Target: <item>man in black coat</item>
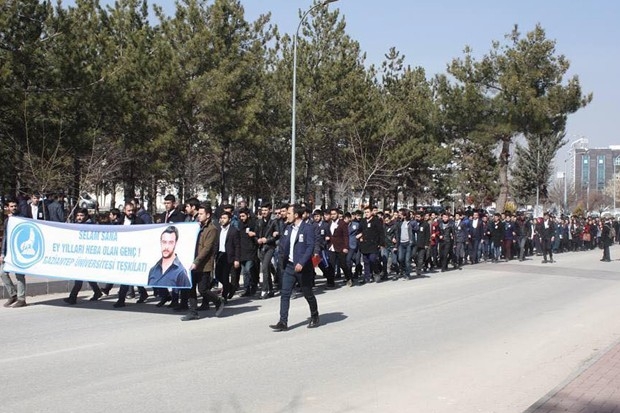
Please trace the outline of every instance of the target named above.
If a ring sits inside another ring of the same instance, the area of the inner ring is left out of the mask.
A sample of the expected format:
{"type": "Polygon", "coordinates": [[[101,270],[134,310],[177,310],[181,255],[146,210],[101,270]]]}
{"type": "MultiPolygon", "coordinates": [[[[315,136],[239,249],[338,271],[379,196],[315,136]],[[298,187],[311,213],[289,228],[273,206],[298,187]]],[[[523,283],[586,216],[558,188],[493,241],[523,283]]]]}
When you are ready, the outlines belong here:
{"type": "Polygon", "coordinates": [[[374,273],[380,279],[378,264],[380,247],[385,246],[383,222],[374,214],[370,206],[367,206],[364,210],[364,217],[360,223],[360,232],[357,236],[360,243],[359,246],[360,253],[362,254],[364,265],[364,279],[360,282],[360,286],[371,281],[371,274],[374,273]]]}
{"type": "MultiPolygon", "coordinates": [[[[81,289],[83,285],[83,280],[75,280],[74,285],[68,297],[62,300],[67,304],[74,305],[77,303],[77,296],[81,289]]],[[[92,224],[95,222],[92,221],[86,208],[79,208],[76,213],[76,223],[81,224],[92,224]]],[[[97,301],[103,294],[99,286],[96,282],[90,281],[88,282],[94,294],[89,300],[92,301],[97,301]]]]}
{"type": "Polygon", "coordinates": [[[441,265],[441,272],[447,271],[450,257],[452,257],[456,234],[454,221],[451,220],[448,211],[442,213],[442,218],[439,224],[439,237],[438,241],[439,245],[439,254],[441,265]]]}
{"type": "MultiPolygon", "coordinates": [[[[135,206],[130,202],[126,202],[124,208],[124,215],[121,219],[121,225],[134,225],[145,224],[139,217],[135,215],[135,206]]],[[[130,286],[128,285],[121,285],[118,292],[118,297],[117,302],[112,305],[116,308],[124,307],[127,294],[129,292],[130,286]]],[[[139,294],[139,298],[136,303],[144,303],[148,297],[148,293],[143,286],[138,287],[139,294]]]]}
{"type": "Polygon", "coordinates": [[[257,234],[258,254],[260,261],[262,277],[261,284],[261,299],[273,296],[273,284],[271,274],[271,262],[275,252],[278,239],[280,235],[278,225],[278,220],[272,216],[271,203],[263,203],[261,206],[260,217],[257,224],[257,234]]]}
{"type": "Polygon", "coordinates": [[[414,258],[416,261],[416,275],[421,277],[422,273],[422,269],[424,266],[428,253],[429,255],[430,241],[430,225],[428,221],[424,220],[420,212],[417,212],[414,218],[418,223],[415,240],[416,244],[416,255],[414,258]]]}
{"type": "Polygon", "coordinates": [[[492,262],[498,263],[501,256],[501,251],[503,243],[505,231],[504,230],[504,224],[501,220],[501,214],[495,213],[493,217],[493,221],[489,225],[487,230],[488,234],[491,244],[492,258],[492,262]]]}
{"type": "Polygon", "coordinates": [[[217,251],[215,267],[215,276],[218,282],[222,284],[222,298],[226,301],[233,297],[235,292],[230,281],[230,274],[231,268],[240,269],[240,234],[238,229],[231,225],[232,215],[229,211],[223,211],[220,217],[220,227],[218,231],[217,246],[217,251]]]}
{"type": "MultiPolygon", "coordinates": [[[[244,289],[243,297],[249,297],[254,295],[257,289],[257,286],[252,276],[253,270],[257,255],[257,237],[256,221],[251,216],[248,208],[241,208],[239,211],[240,250],[240,259],[241,275],[243,275],[244,289]]],[[[234,285],[238,284],[239,280],[237,279],[234,285]]]]}
{"type": "Polygon", "coordinates": [[[542,263],[546,263],[548,262],[553,263],[553,253],[552,249],[553,243],[555,239],[556,225],[554,221],[551,218],[548,212],[545,212],[543,216],[543,221],[539,225],[539,232],[541,239],[542,248],[543,254],[543,259],[542,263]],[[548,261],[547,256],[550,256],[548,261]]]}
{"type": "Polygon", "coordinates": [[[26,217],[38,220],[49,220],[49,214],[44,204],[41,200],[39,195],[35,193],[32,193],[30,203],[26,209],[26,217]]]}

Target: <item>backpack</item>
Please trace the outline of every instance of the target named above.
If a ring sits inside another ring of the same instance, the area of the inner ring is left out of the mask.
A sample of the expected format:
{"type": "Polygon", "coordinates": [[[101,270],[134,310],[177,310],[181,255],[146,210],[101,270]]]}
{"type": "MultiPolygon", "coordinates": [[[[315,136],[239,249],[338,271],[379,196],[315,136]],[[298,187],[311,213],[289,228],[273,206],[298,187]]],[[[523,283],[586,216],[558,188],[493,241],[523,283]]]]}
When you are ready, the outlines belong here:
{"type": "Polygon", "coordinates": [[[610,240],[615,240],[616,236],[616,232],[614,227],[612,225],[608,226],[610,227],[609,235],[608,235],[610,240]]]}

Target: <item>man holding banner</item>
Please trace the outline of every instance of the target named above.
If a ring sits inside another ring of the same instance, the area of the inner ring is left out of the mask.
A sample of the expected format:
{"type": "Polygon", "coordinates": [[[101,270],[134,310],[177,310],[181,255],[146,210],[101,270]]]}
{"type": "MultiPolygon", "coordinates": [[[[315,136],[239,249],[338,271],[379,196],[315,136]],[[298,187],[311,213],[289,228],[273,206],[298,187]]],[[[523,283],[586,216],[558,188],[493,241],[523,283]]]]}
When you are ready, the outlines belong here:
{"type": "MultiPolygon", "coordinates": [[[[140,218],[135,215],[135,206],[130,202],[126,202],[124,208],[124,218],[122,219],[123,225],[131,225],[144,224],[141,218],[140,218]]],[[[122,284],[119,289],[117,302],[112,305],[116,308],[123,307],[125,306],[125,300],[130,287],[129,285],[122,284]]],[[[148,297],[148,294],[145,288],[140,286],[138,289],[140,296],[136,303],[144,303],[148,297]]]]}
{"type": "MultiPolygon", "coordinates": [[[[27,306],[25,299],[26,287],[25,275],[16,273],[16,277],[17,287],[12,281],[8,273],[3,268],[0,270],[3,283],[9,295],[9,299],[5,302],[4,307],[10,307],[15,308],[27,306]]],[[[14,216],[19,216],[16,200],[7,200],[7,209],[8,215],[4,221],[4,235],[2,245],[2,249],[0,257],[0,264],[4,266],[4,259],[7,255],[8,237],[8,223],[10,218],[14,216]]]]}
{"type": "MultiPolygon", "coordinates": [[[[64,299],[63,301],[68,304],[73,305],[77,304],[77,296],[81,289],[83,285],[83,280],[75,280],[74,285],[70,293],[69,297],[64,299]]],[[[76,223],[81,224],[93,224],[91,219],[86,208],[79,208],[76,213],[76,223]]],[[[93,291],[94,295],[90,299],[90,301],[97,301],[103,294],[99,286],[96,282],[90,281],[89,280],[89,284],[93,291]]]]}

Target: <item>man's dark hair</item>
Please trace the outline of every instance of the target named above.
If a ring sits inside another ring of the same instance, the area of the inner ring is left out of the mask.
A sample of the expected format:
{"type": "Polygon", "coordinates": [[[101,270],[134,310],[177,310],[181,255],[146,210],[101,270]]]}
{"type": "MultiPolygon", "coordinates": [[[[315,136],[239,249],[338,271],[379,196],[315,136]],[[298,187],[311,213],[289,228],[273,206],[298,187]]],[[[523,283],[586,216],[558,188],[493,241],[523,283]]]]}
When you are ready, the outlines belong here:
{"type": "Polygon", "coordinates": [[[294,205],[289,206],[289,208],[292,207],[295,218],[303,218],[303,215],[305,211],[305,207],[302,206],[298,204],[294,204],[294,205]]]}
{"type": "Polygon", "coordinates": [[[185,205],[188,205],[192,207],[197,210],[200,206],[200,202],[197,198],[193,197],[191,198],[189,198],[185,203],[185,205]]]}
{"type": "Polygon", "coordinates": [[[239,209],[239,214],[243,213],[244,214],[245,214],[249,216],[250,214],[250,212],[248,208],[246,207],[239,209]]]}
{"type": "Polygon", "coordinates": [[[229,220],[233,219],[232,218],[232,213],[228,211],[222,211],[220,215],[220,217],[223,216],[228,216],[229,220]]]}
{"type": "Polygon", "coordinates": [[[197,209],[204,209],[206,213],[211,214],[212,214],[212,207],[210,204],[204,203],[202,204],[200,204],[197,209]]]}
{"type": "Polygon", "coordinates": [[[174,195],[170,194],[169,194],[164,197],[164,201],[170,201],[174,202],[176,201],[176,197],[174,195]]]}
{"type": "Polygon", "coordinates": [[[350,212],[346,212],[345,214],[344,212],[344,218],[350,218],[348,219],[352,218],[352,216],[350,212]]]}
{"type": "Polygon", "coordinates": [[[372,211],[373,208],[369,206],[365,206],[367,207],[364,207],[364,211],[368,210],[371,211],[372,211]]]}
{"type": "Polygon", "coordinates": [[[222,205],[222,210],[228,210],[232,211],[234,210],[234,206],[230,204],[226,204],[222,205]]]}
{"type": "Polygon", "coordinates": [[[86,208],[78,208],[76,211],[76,215],[78,214],[82,214],[87,217],[89,216],[88,209],[86,208]]]}
{"type": "Polygon", "coordinates": [[[280,203],[279,209],[288,209],[289,205],[288,203],[282,203],[281,205],[280,203]]]}
{"type": "Polygon", "coordinates": [[[339,214],[339,212],[338,208],[331,208],[329,211],[330,215],[332,212],[336,212],[336,214],[339,214]]]}
{"type": "Polygon", "coordinates": [[[125,202],[124,207],[130,206],[133,208],[131,209],[135,208],[135,206],[132,202],[128,201],[129,202],[125,202]]]}
{"type": "Polygon", "coordinates": [[[266,208],[271,209],[272,207],[271,203],[269,202],[263,202],[260,207],[262,208],[266,208]]]}
{"type": "Polygon", "coordinates": [[[322,215],[322,211],[319,209],[315,209],[313,213],[313,215],[322,215]]]}
{"type": "Polygon", "coordinates": [[[179,234],[178,230],[176,226],[168,226],[161,234],[162,236],[167,233],[174,234],[175,236],[175,241],[178,241],[179,235],[179,234]]]}
{"type": "Polygon", "coordinates": [[[120,210],[117,208],[111,208],[109,212],[109,213],[114,215],[118,217],[119,215],[120,217],[120,210]]]}

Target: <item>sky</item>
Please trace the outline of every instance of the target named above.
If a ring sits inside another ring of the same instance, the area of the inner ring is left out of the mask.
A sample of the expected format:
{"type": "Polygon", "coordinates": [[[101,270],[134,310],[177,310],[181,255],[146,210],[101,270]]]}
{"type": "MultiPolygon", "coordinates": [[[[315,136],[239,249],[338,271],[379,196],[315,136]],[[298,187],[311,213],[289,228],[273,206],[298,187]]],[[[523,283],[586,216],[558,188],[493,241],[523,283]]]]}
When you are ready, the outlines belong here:
{"type": "MultiPolygon", "coordinates": [[[[556,41],[556,53],[565,55],[572,65],[566,79],[578,74],[584,93],[593,93],[593,102],[569,117],[566,137],[571,142],[579,138],[587,138],[591,147],[606,147],[620,144],[620,135],[615,124],[616,116],[620,117],[620,23],[620,2],[613,0],[522,0],[518,1],[484,0],[339,0],[326,6],[338,10],[347,24],[347,34],[360,43],[362,50],[367,53],[367,64],[380,64],[390,47],[394,47],[405,55],[406,64],[425,68],[428,78],[445,71],[447,65],[452,59],[463,56],[464,46],[470,46],[478,57],[490,51],[493,40],[502,41],[516,23],[523,34],[534,29],[537,22],[545,29],[547,38],[556,41]]],[[[277,25],[282,33],[293,34],[299,22],[299,10],[305,11],[313,5],[312,0],[240,0],[246,11],[246,19],[252,21],[262,14],[271,12],[273,24],[277,25]]],[[[152,4],[159,4],[169,16],[174,13],[174,0],[148,0],[152,4]]],[[[569,144],[560,151],[557,159],[563,161],[568,151],[569,144]]],[[[103,5],[112,2],[102,0],[103,5]]]]}

